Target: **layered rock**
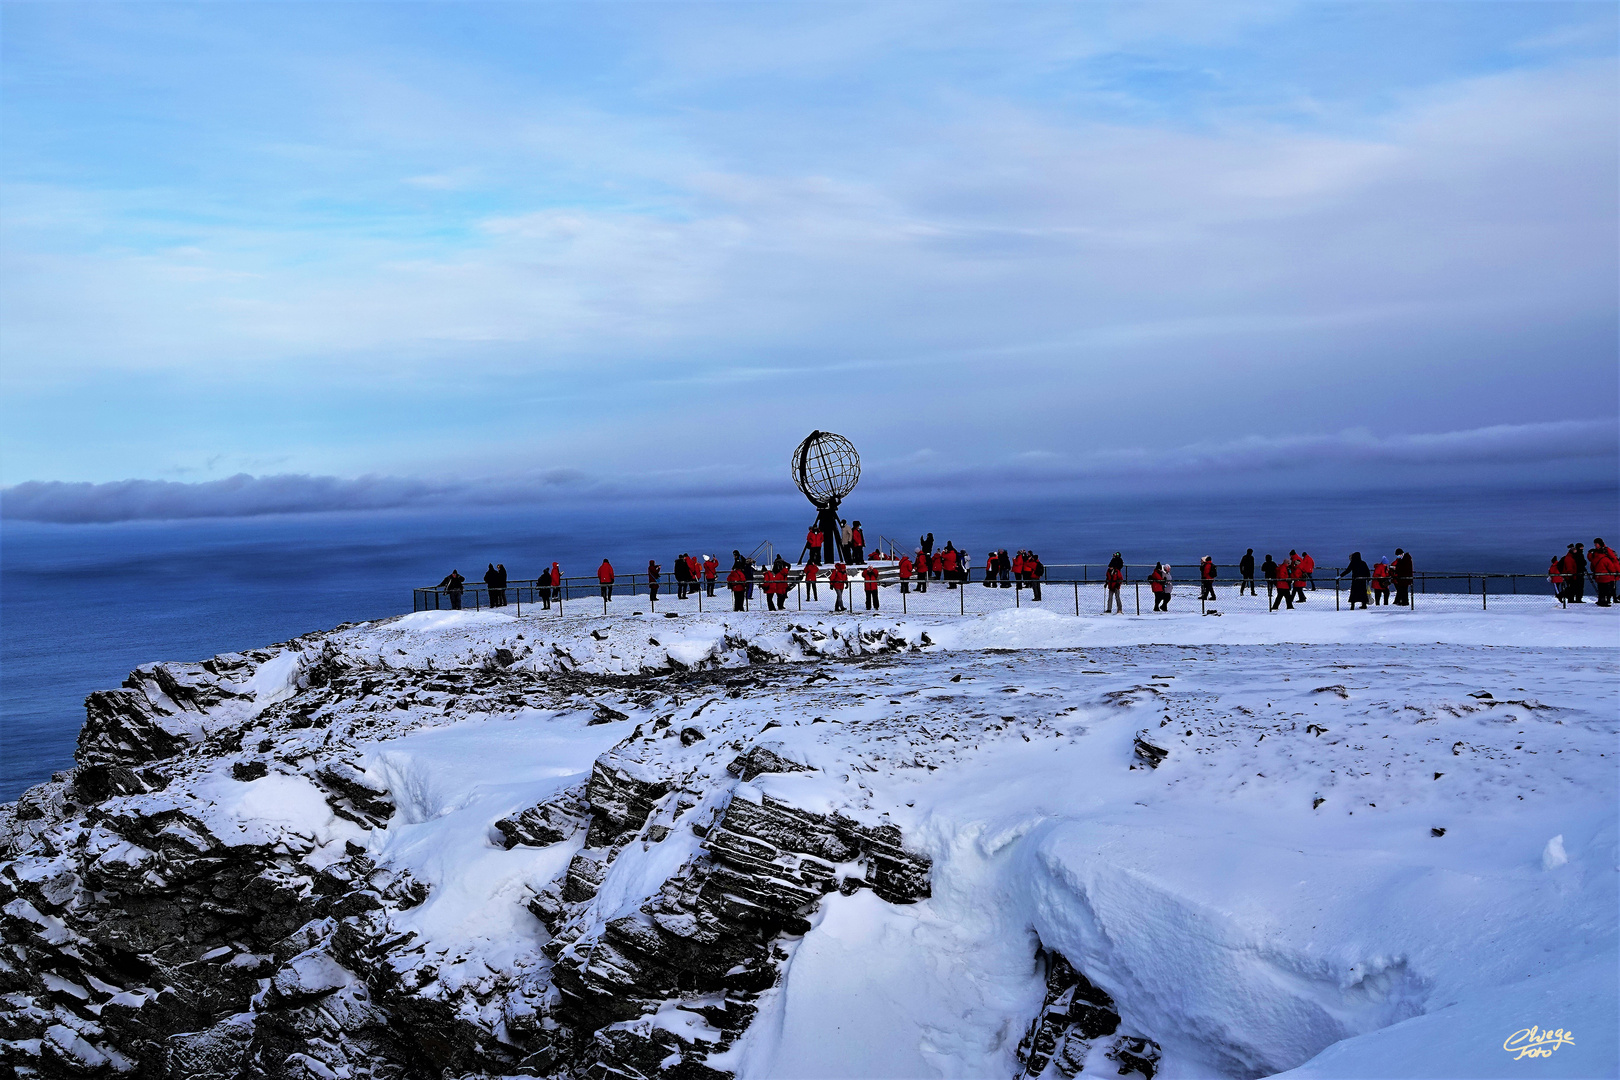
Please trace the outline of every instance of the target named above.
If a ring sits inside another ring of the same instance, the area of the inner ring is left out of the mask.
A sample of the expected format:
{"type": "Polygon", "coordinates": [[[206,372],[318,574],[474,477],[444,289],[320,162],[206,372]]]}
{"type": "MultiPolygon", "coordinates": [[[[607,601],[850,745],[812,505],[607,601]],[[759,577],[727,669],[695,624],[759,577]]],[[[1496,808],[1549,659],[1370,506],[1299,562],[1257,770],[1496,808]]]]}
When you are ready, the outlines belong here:
{"type": "Polygon", "coordinates": [[[1109,1075],[1136,1075],[1152,1080],[1162,1055],[1156,1042],[1142,1036],[1120,1032],[1121,1018],[1111,997],[1073,967],[1061,953],[1042,951],[1037,956],[1046,971],[1046,991],[1041,1013],[1032,1020],[1018,1047],[1018,1060],[1024,1066],[1020,1075],[1028,1080],[1056,1075],[1068,1079],[1084,1071],[1099,1071],[1109,1075]]]}

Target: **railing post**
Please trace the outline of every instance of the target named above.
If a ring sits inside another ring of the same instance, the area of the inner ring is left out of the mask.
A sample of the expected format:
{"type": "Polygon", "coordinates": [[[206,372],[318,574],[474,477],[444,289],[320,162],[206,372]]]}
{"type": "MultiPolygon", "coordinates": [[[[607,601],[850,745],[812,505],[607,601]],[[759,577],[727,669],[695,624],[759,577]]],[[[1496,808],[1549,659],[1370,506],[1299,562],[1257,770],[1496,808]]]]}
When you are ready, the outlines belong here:
{"type": "Polygon", "coordinates": [[[1135,598],[1136,614],[1140,616],[1140,582],[1135,582],[1135,598]]]}
{"type": "Polygon", "coordinates": [[[1336,575],[1335,582],[1335,607],[1336,611],[1340,611],[1340,580],[1336,575]]]}
{"type": "Polygon", "coordinates": [[[1488,579],[1482,575],[1481,579],[1482,589],[1481,595],[1482,597],[1482,610],[1488,610],[1488,603],[1487,594],[1488,590],[1487,581],[1488,579]]]}
{"type": "Polygon", "coordinates": [[[1078,589],[1079,583],[1075,581],[1074,586],[1075,615],[1078,617],[1080,613],[1079,606],[1078,589]]]}

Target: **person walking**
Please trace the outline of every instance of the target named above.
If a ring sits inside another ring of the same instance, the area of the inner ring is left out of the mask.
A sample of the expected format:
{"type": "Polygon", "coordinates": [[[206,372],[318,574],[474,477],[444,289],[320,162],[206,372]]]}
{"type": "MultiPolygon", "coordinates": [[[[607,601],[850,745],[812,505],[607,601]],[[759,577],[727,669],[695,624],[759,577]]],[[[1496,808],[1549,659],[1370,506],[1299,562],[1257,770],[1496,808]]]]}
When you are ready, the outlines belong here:
{"type": "Polygon", "coordinates": [[[436,587],[445,590],[449,598],[452,610],[461,610],[465,579],[456,568],[452,570],[436,587]]]}
{"type": "Polygon", "coordinates": [[[1111,605],[1115,613],[1123,613],[1120,591],[1124,582],[1124,573],[1123,566],[1115,566],[1111,562],[1105,573],[1105,605],[1103,610],[1104,614],[1110,613],[1111,605]]]}
{"type": "Polygon", "coordinates": [[[851,561],[856,564],[865,564],[865,542],[863,529],[860,521],[856,520],[852,523],[849,533],[849,541],[851,553],[851,561]]]}
{"type": "Polygon", "coordinates": [[[1291,549],[1287,561],[1289,577],[1293,584],[1293,599],[1303,603],[1306,599],[1301,580],[1301,560],[1298,551],[1291,549]]]}
{"type": "Polygon", "coordinates": [[[1200,601],[1216,601],[1214,584],[1219,572],[1210,555],[1205,555],[1202,560],[1200,568],[1201,586],[1200,601]]]}
{"type": "Polygon", "coordinates": [[[606,601],[611,600],[615,577],[614,570],[608,559],[604,558],[598,569],[597,574],[602,599],[606,601]]]}
{"type": "Polygon", "coordinates": [[[828,577],[829,585],[834,589],[836,601],[834,611],[846,611],[844,603],[844,590],[849,578],[844,562],[836,562],[828,577]]]}
{"type": "Polygon", "coordinates": [[[1390,577],[1390,567],[1387,559],[1381,558],[1373,566],[1371,572],[1371,583],[1373,603],[1378,606],[1386,606],[1389,601],[1390,577]]]}
{"type": "Polygon", "coordinates": [[[912,562],[909,556],[902,555],[897,565],[897,572],[902,595],[909,593],[909,584],[912,573],[912,562]]]}
{"type": "Polygon", "coordinates": [[[1368,587],[1371,576],[1371,569],[1363,559],[1361,552],[1353,552],[1345,569],[1336,576],[1342,578],[1347,572],[1350,576],[1349,608],[1354,611],[1357,601],[1361,604],[1363,611],[1368,609],[1368,587]]]}
{"type": "Polygon", "coordinates": [[[879,570],[872,566],[866,566],[862,571],[865,590],[865,606],[867,610],[880,610],[879,585],[879,570]]]}
{"type": "Polygon", "coordinates": [[[1275,564],[1273,571],[1275,596],[1271,605],[1271,610],[1276,610],[1285,600],[1289,610],[1293,610],[1293,588],[1291,580],[1293,562],[1286,560],[1281,563],[1275,564]]]}
{"type": "Polygon", "coordinates": [[[493,563],[489,563],[483,578],[486,588],[486,593],[488,600],[488,605],[492,608],[499,607],[499,575],[495,568],[493,563]]]}
{"type": "Polygon", "coordinates": [[[1150,587],[1154,595],[1154,602],[1153,611],[1167,611],[1170,597],[1170,588],[1168,571],[1163,562],[1159,561],[1155,563],[1154,569],[1149,574],[1150,587]]]}
{"type": "Polygon", "coordinates": [[[733,594],[734,611],[745,611],[745,602],[746,576],[740,563],[736,563],[727,576],[727,584],[733,594]]]}
{"type": "Polygon", "coordinates": [[[1239,596],[1243,595],[1245,587],[1251,596],[1256,595],[1255,586],[1255,563],[1254,552],[1251,546],[1239,561],[1239,569],[1242,580],[1240,583],[1239,596]]]}
{"type": "Polygon", "coordinates": [[[656,561],[650,559],[648,564],[647,571],[650,602],[656,603],[658,595],[662,568],[656,561]]]}
{"type": "Polygon", "coordinates": [[[1616,583],[1620,578],[1620,559],[1613,550],[1607,547],[1601,537],[1596,537],[1588,559],[1597,593],[1596,606],[1606,607],[1612,606],[1616,596],[1616,583]]]}
{"type": "Polygon", "coordinates": [[[810,561],[804,565],[803,578],[806,600],[818,600],[817,584],[820,572],[820,567],[816,558],[812,557],[810,561]]]}
{"type": "MultiPolygon", "coordinates": [[[[1300,571],[1302,579],[1309,581],[1311,590],[1316,590],[1313,574],[1316,564],[1314,560],[1307,551],[1302,551],[1300,557],[1300,571]]],[[[1299,598],[1303,600],[1303,589],[1301,589],[1299,598]]]]}

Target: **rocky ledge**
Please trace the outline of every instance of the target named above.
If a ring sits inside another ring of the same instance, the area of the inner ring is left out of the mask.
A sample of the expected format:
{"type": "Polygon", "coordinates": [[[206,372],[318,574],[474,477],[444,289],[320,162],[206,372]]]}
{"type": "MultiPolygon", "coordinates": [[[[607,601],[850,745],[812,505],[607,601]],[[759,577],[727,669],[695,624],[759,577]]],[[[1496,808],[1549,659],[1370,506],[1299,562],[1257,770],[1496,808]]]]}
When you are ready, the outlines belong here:
{"type": "MultiPolygon", "coordinates": [[[[929,898],[932,861],[874,806],[800,806],[766,786],[830,768],[769,737],[773,727],[821,722],[724,709],[781,680],[812,688],[837,680],[840,663],[818,664],[807,680],[802,660],[878,665],[923,643],[890,634],[793,627],[774,648],[725,636],[706,654],[627,674],[592,670],[565,645],[535,642],[422,656],[349,628],[197,664],[156,664],[137,669],[120,689],[90,695],[76,766],[0,812],[0,1070],[18,1077],[389,1078],[515,1075],[614,1078],[732,1076],[736,1045],[829,895],[867,891],[890,906],[929,898]],[[391,832],[440,820],[456,803],[433,804],[400,758],[412,740],[499,720],[606,741],[583,780],[490,818],[476,838],[444,838],[482,860],[529,858],[520,887],[462,910],[454,907],[455,873],[436,880],[390,846],[391,832]]],[[[1119,1036],[1111,1001],[1060,957],[1043,955],[1052,991],[1018,1054],[1028,1076],[1080,1070],[1095,1049],[1121,1073],[1152,1074],[1157,1052],[1146,1039],[1119,1036]]]]}

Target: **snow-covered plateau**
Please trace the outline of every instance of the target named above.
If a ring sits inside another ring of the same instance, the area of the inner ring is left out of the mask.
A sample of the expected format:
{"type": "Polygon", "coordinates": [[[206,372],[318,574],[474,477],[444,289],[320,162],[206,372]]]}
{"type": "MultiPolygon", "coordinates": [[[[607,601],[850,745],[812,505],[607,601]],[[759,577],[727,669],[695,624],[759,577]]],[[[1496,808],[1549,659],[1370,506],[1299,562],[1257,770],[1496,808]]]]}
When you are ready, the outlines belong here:
{"type": "Polygon", "coordinates": [[[1617,925],[1620,612],[1552,605],[1462,610],[1085,617],[1020,608],[981,615],[644,612],[427,612],[335,629],[247,653],[140,667],[121,688],[91,695],[74,768],[0,810],[0,1071],[43,1077],[747,1077],[1609,1077],[1620,1071],[1617,925]]]}

